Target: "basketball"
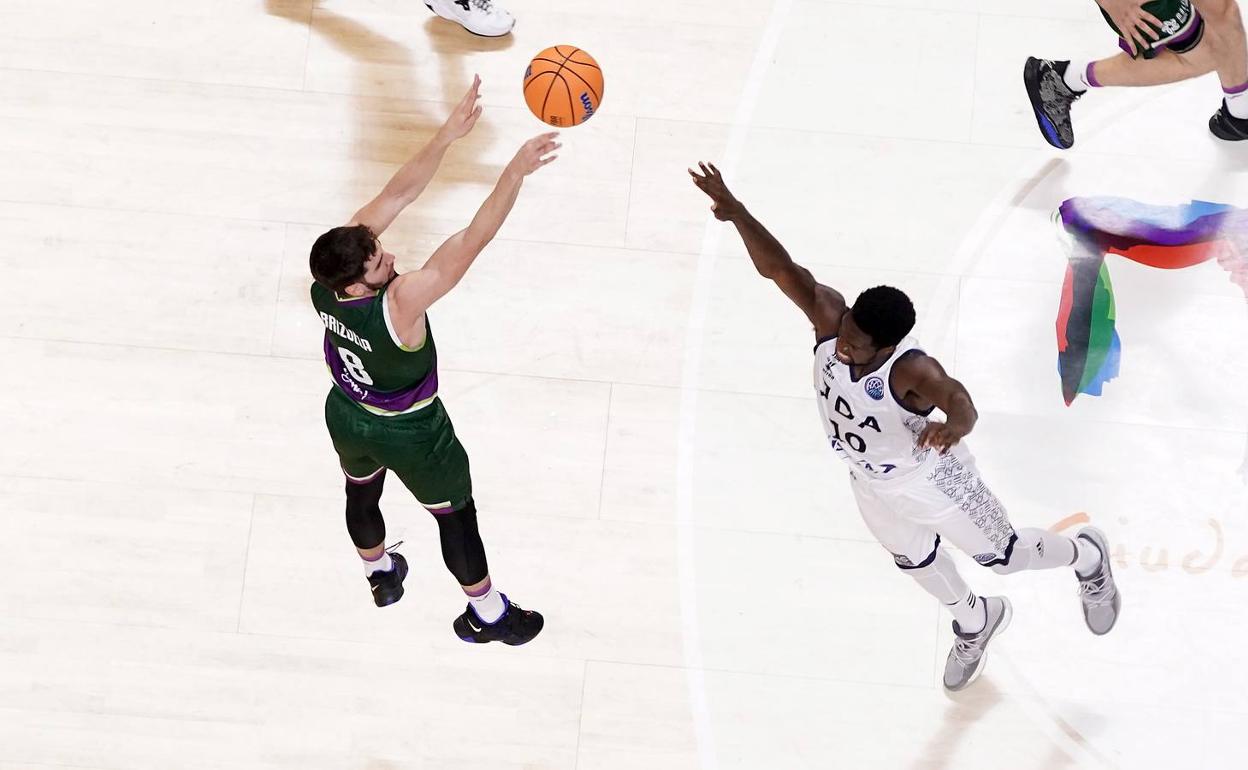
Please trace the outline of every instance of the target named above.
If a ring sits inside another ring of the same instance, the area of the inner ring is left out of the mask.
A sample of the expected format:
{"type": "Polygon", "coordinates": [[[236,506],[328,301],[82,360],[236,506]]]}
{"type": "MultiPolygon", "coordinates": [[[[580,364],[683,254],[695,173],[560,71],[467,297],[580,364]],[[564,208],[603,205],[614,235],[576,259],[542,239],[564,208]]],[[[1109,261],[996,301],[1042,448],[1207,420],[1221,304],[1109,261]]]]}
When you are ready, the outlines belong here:
{"type": "Polygon", "coordinates": [[[586,52],[573,46],[561,45],[545,49],[534,57],[525,72],[523,89],[526,102],[533,114],[547,124],[562,128],[582,124],[594,115],[601,102],[604,84],[602,72],[595,59],[586,52]]]}

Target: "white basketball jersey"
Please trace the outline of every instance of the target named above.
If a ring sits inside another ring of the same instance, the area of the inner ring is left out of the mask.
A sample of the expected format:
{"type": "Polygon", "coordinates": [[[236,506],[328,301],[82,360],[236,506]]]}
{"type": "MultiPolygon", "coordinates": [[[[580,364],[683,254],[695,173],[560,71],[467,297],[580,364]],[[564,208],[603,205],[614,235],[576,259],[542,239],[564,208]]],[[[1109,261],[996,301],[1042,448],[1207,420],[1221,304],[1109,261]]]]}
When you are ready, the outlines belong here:
{"type": "Polygon", "coordinates": [[[814,350],[814,386],[822,422],[831,446],[851,467],[856,477],[874,481],[887,481],[906,477],[922,467],[932,454],[931,448],[917,448],[917,439],[928,424],[927,414],[916,414],[899,403],[889,384],[892,367],[907,351],[918,350],[916,340],[908,336],[898,344],[894,353],[880,368],[854,381],[850,368],[835,358],[835,338],[821,341],[814,350]]]}

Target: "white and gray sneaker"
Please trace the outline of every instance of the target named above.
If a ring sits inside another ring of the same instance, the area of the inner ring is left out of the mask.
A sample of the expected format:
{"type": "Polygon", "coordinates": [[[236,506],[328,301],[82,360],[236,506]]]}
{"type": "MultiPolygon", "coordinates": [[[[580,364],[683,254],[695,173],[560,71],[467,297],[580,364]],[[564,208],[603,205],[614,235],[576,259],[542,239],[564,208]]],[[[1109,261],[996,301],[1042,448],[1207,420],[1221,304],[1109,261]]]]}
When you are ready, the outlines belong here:
{"type": "Polygon", "coordinates": [[[425,0],[426,6],[440,17],[456,22],[473,34],[486,37],[499,37],[510,33],[516,20],[509,12],[498,6],[491,0],[425,0]]]}
{"type": "Polygon", "coordinates": [[[1012,618],[1012,606],[1008,599],[1002,596],[981,597],[987,617],[984,629],[977,633],[964,633],[957,622],[953,622],[955,641],[947,659],[943,680],[944,687],[951,692],[962,690],[974,682],[982,671],[988,643],[997,635],[1004,631],[1012,618]]]}
{"type": "Polygon", "coordinates": [[[1093,544],[1101,554],[1101,559],[1097,568],[1091,575],[1085,576],[1076,573],[1079,583],[1079,592],[1086,624],[1093,634],[1103,635],[1109,632],[1115,624],[1120,613],[1121,597],[1112,574],[1108,541],[1103,532],[1094,527],[1083,527],[1076,536],[1093,544]]]}

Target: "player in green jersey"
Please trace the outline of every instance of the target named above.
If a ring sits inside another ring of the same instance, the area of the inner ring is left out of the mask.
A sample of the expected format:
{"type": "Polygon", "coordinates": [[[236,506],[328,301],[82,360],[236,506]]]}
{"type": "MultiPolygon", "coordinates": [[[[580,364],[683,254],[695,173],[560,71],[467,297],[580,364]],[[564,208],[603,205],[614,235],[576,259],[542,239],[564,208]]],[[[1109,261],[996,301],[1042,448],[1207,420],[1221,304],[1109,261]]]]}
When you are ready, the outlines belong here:
{"type": "Polygon", "coordinates": [[[1074,145],[1071,106],[1092,88],[1107,86],[1149,86],[1183,81],[1216,71],[1222,86],[1223,102],[1208,122],[1210,132],[1223,141],[1248,140],[1248,44],[1237,0],[1097,0],[1102,15],[1118,36],[1123,53],[1093,62],[1052,61],[1029,57],[1024,68],[1024,82],[1038,124],[1047,142],[1063,150],[1074,145]]]}
{"type": "Polygon", "coordinates": [[[399,601],[408,567],[402,554],[385,549],[385,527],[379,504],[387,469],[393,472],[438,522],[443,559],[469,599],[467,609],[452,624],[457,635],[466,641],[523,644],[541,632],[543,616],[519,607],[493,586],[477,524],[468,457],[439,398],[436,352],[427,310],[455,286],[501,226],[513,206],[525,177],[555,159],[556,133],[543,134],[524,143],[468,226],[446,240],[418,270],[397,274],[394,257],[377,240],[398,215],[420,195],[433,176],[450,144],[469,133],[480,115],[478,77],[473,85],[432,140],[394,174],[381,193],[356,213],[348,223],[320,235],[311,249],[312,301],[325,327],[324,357],[334,383],[325,403],[326,424],[346,478],[346,519],[348,531],[360,555],[377,607],[399,601]]]}

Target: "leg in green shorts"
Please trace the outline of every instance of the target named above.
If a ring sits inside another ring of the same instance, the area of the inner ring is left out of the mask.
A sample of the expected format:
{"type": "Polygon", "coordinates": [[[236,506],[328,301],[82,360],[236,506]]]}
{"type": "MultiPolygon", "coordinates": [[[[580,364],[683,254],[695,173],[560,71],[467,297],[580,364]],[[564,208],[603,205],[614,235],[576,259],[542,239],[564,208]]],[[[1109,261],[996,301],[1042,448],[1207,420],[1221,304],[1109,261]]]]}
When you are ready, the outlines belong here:
{"type": "Polygon", "coordinates": [[[1143,9],[1159,21],[1161,26],[1149,25],[1152,32],[1147,46],[1137,54],[1134,44],[1128,41],[1105,10],[1100,9],[1105,20],[1119,36],[1119,44],[1123,51],[1134,57],[1140,55],[1147,60],[1157,57],[1161,51],[1169,49],[1177,53],[1185,53],[1191,51],[1201,42],[1204,31],[1204,21],[1190,0],[1152,0],[1143,4],[1143,9]]]}
{"type": "Polygon", "coordinates": [[[465,450],[455,434],[451,421],[440,399],[435,400],[425,408],[411,414],[386,417],[370,414],[352,402],[335,388],[328,395],[325,406],[326,423],[343,471],[352,482],[363,483],[370,481],[385,468],[393,471],[423,506],[436,514],[460,509],[468,503],[472,494],[469,461],[465,450]]]}
{"type": "Polygon", "coordinates": [[[538,634],[545,623],[540,613],[518,607],[493,585],[484,548],[478,529],[467,456],[439,399],[411,414],[388,417],[376,416],[360,408],[335,388],[329,393],[325,405],[326,424],[348,480],[346,514],[348,530],[363,561],[376,605],[385,607],[401,598],[408,565],[403,555],[384,548],[385,528],[379,505],[386,469],[394,472],[437,521],[443,560],[469,600],[464,612],[451,623],[457,637],[476,644],[497,641],[510,645],[524,644],[538,634]]]}

